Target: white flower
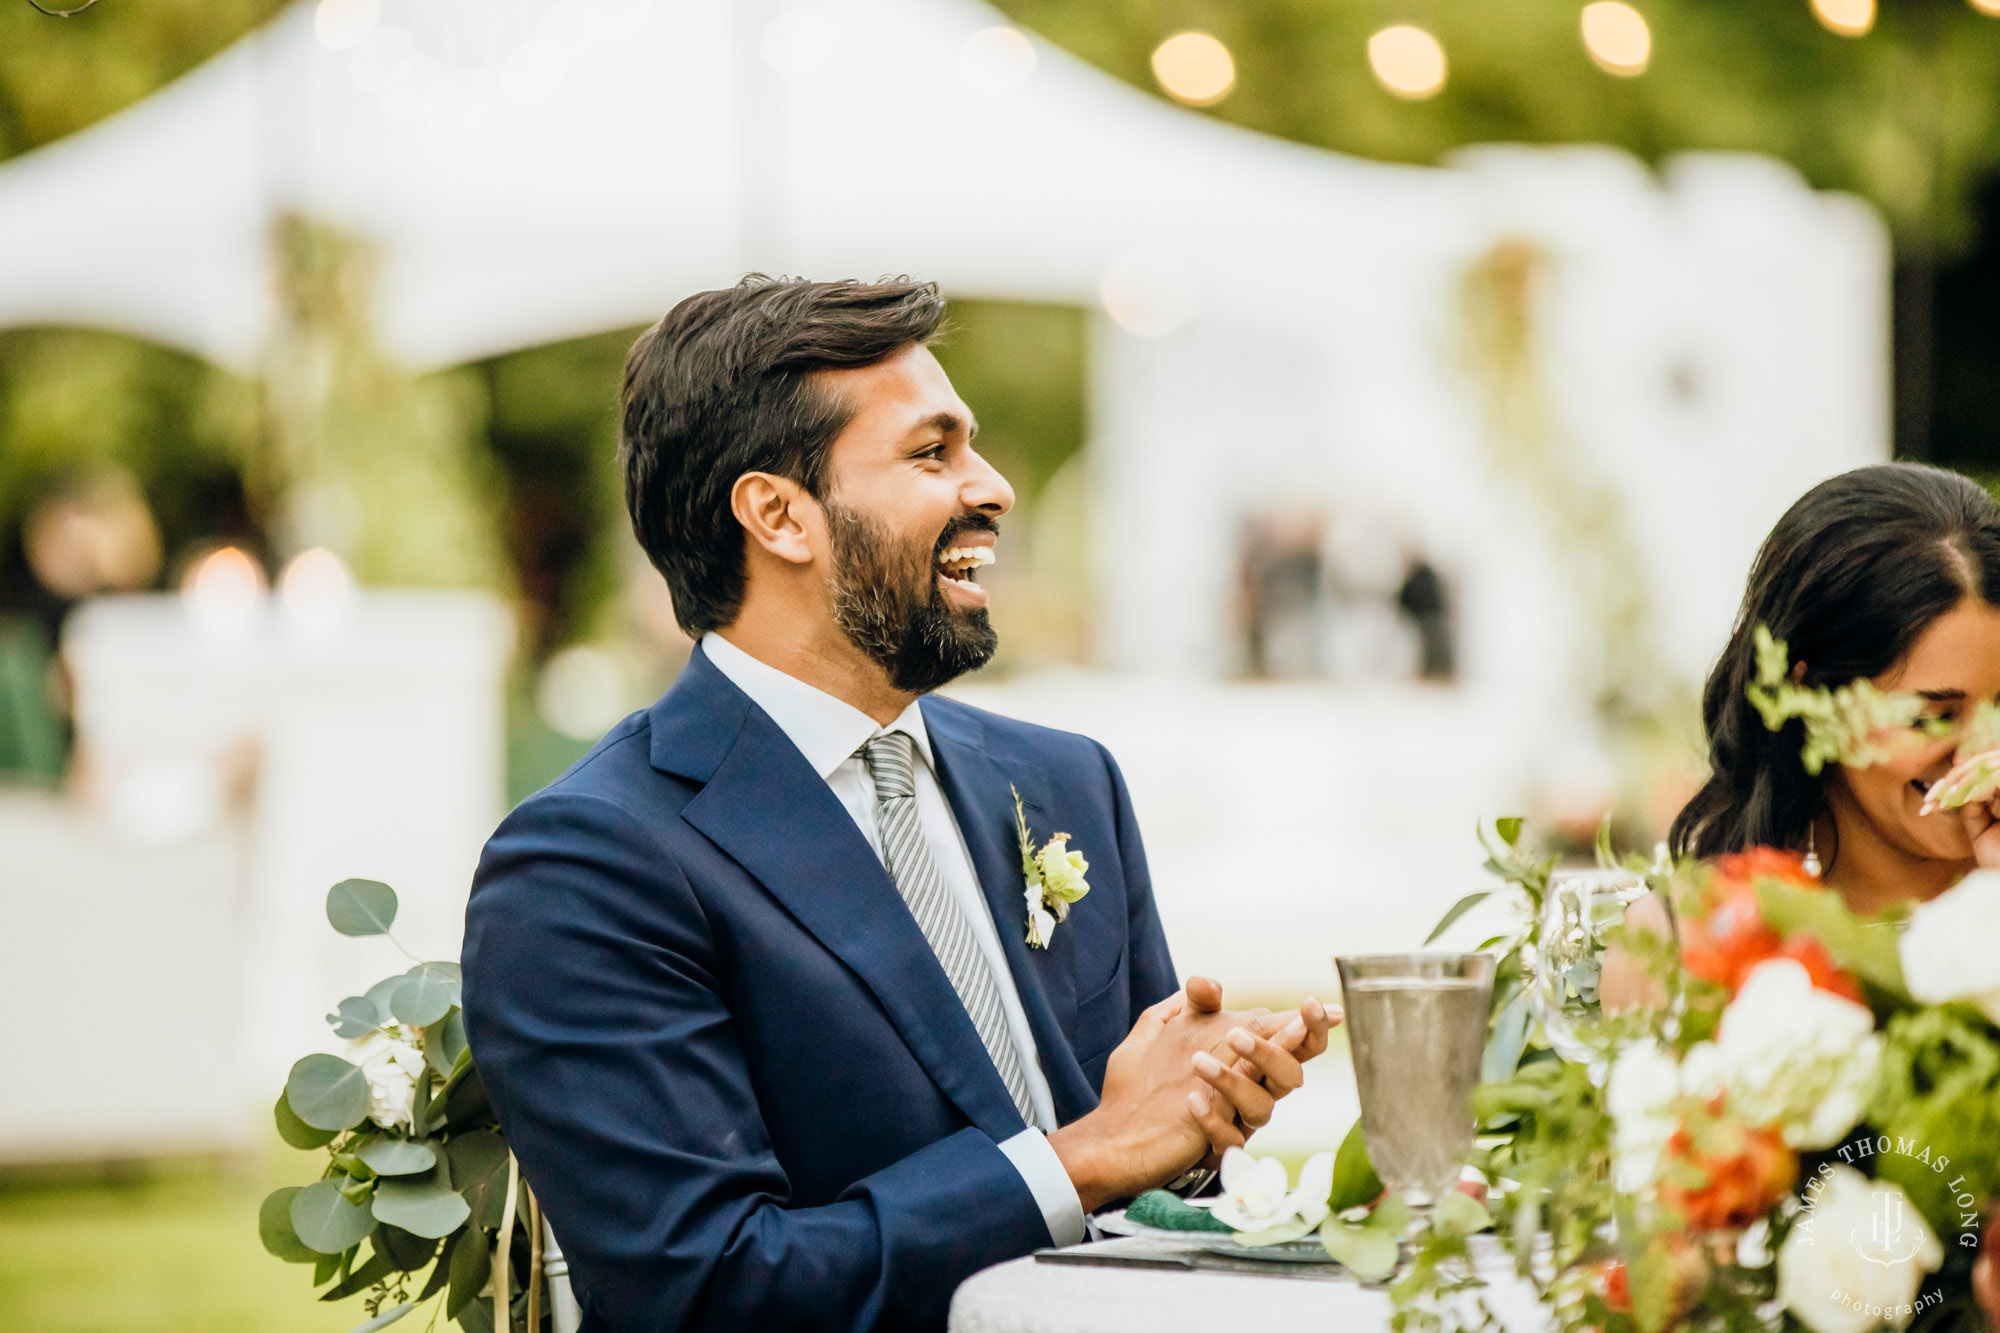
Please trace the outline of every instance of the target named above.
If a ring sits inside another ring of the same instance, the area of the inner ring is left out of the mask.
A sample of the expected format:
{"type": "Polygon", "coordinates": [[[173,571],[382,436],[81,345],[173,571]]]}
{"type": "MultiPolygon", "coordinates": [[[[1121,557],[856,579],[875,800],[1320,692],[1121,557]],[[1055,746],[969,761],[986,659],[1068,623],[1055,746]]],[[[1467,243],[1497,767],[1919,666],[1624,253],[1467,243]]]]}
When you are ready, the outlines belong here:
{"type": "Polygon", "coordinates": [[[2000,1024],[2000,952],[1993,949],[1993,941],[2000,936],[2000,870],[1984,869],[1974,871],[1945,893],[1916,907],[1900,940],[1899,951],[1906,984],[1913,998],[1925,1003],[1967,1001],[1976,1005],[1993,1021],[2000,1024]]]}
{"type": "Polygon", "coordinates": [[[1777,1126],[1788,1145],[1796,1149],[1824,1149],[1838,1143],[1862,1116],[1883,1048],[1869,1009],[1813,986],[1805,968],[1791,959],[1771,959],[1755,967],[1723,1014],[1715,1047],[1716,1060],[1734,1112],[1752,1124],[1777,1126]]]}
{"type": "Polygon", "coordinates": [[[392,1031],[374,1030],[348,1042],[346,1058],[362,1069],[369,1086],[368,1116],[384,1128],[412,1128],[416,1080],[423,1076],[426,1060],[420,1048],[403,1039],[401,1027],[392,1031]]]}
{"type": "Polygon", "coordinates": [[[1739,1266],[1748,1269],[1762,1268],[1772,1263],[1774,1257],[1769,1247],[1770,1223],[1768,1218],[1759,1218],[1744,1229],[1738,1238],[1735,1250],[1736,1261],[1739,1266]]]}
{"type": "Polygon", "coordinates": [[[1028,922],[1027,943],[1030,947],[1046,949],[1057,922],[1057,917],[1043,906],[1042,886],[1039,881],[1032,881],[1026,885],[1025,894],[1028,922]]]}
{"type": "Polygon", "coordinates": [[[1814,1333],[1863,1333],[1885,1323],[1901,1329],[1915,1314],[1912,1303],[1926,1273],[1937,1270],[1944,1256],[1940,1243],[1897,1185],[1868,1179],[1847,1166],[1832,1165],[1807,1188],[1808,1211],[1798,1219],[1778,1253],[1777,1298],[1814,1333]]]}
{"type": "Polygon", "coordinates": [[[1613,1118],[1613,1165],[1615,1186],[1624,1193],[1639,1193],[1656,1179],[1662,1157],[1678,1122],[1673,1105],[1681,1093],[1681,1069],[1672,1056],[1655,1041],[1633,1042],[1620,1050],[1611,1064],[1606,1086],[1606,1106],[1613,1118]]]}
{"type": "Polygon", "coordinates": [[[1302,1166],[1297,1189],[1288,1189],[1287,1174],[1282,1161],[1274,1157],[1256,1157],[1239,1148],[1230,1148],[1223,1157],[1220,1170],[1223,1193],[1210,1212],[1238,1233],[1238,1241],[1246,1245],[1264,1245],[1302,1237],[1320,1225],[1328,1216],[1335,1158],[1331,1152],[1316,1154],[1302,1166]]]}
{"type": "Polygon", "coordinates": [[[1041,874],[1046,895],[1067,904],[1075,902],[1088,892],[1089,886],[1085,877],[1089,865],[1081,853],[1067,850],[1067,834],[1057,834],[1048,841],[1037,855],[1036,862],[1041,874]]]}

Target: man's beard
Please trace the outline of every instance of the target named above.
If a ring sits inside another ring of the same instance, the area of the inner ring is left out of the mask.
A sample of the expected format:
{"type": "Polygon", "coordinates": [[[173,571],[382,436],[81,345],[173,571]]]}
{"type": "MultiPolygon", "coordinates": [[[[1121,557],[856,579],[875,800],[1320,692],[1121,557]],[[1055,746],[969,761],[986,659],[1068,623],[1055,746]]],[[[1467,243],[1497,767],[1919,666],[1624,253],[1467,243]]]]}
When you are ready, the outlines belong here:
{"type": "Polygon", "coordinates": [[[932,548],[898,543],[878,522],[829,500],[822,504],[828,520],[833,560],[832,608],[835,621],[852,642],[887,671],[892,687],[907,693],[924,694],[986,664],[996,651],[997,639],[985,608],[957,609],[948,604],[939,582],[938,557],[967,531],[997,532],[997,524],[981,513],[969,513],[948,524],[932,548]]]}

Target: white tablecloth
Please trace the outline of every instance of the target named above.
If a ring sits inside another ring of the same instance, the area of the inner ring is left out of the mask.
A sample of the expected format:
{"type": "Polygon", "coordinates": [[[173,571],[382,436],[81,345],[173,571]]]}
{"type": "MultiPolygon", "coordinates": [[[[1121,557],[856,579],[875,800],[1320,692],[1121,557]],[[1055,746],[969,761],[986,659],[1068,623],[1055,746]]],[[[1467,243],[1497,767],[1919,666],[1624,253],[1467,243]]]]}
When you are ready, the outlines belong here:
{"type": "MultiPolygon", "coordinates": [[[[1340,1269],[1309,1267],[1307,1276],[1282,1274],[1293,1266],[1270,1264],[1268,1274],[1090,1266],[1042,1262],[1031,1257],[1005,1263],[976,1274],[959,1288],[950,1307],[949,1333],[1210,1333],[1245,1326],[1245,1317],[1254,1317],[1260,1326],[1339,1330],[1343,1333],[1387,1333],[1392,1310],[1387,1290],[1360,1285],[1340,1269]]],[[[1490,1283],[1486,1300],[1513,1333],[1529,1333],[1547,1326],[1532,1292],[1501,1265],[1480,1264],[1490,1283]]],[[[1173,1253],[1176,1246],[1150,1237],[1130,1237],[1089,1248],[1108,1255],[1173,1253]]]]}

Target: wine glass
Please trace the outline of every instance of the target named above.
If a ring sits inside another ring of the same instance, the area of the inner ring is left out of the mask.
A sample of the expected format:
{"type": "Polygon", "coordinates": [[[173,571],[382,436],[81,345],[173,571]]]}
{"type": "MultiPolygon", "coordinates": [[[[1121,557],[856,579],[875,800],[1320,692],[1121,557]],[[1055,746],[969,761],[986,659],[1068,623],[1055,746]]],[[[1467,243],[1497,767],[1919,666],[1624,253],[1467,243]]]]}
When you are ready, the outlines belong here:
{"type": "Polygon", "coordinates": [[[1471,1092],[1479,1080],[1496,963],[1492,955],[1435,953],[1343,956],[1336,958],[1361,1111],[1361,1122],[1371,1164],[1386,1187],[1411,1207],[1420,1226],[1436,1199],[1454,1186],[1474,1141],[1471,1092]]]}
{"type": "Polygon", "coordinates": [[[1557,870],[1551,874],[1539,917],[1533,1005],[1551,1047],[1566,1061],[1585,1064],[1595,1074],[1603,1064],[1603,1054],[1585,1038],[1582,1030],[1599,1016],[1599,980],[1608,934],[1624,922],[1629,906],[1648,892],[1644,877],[1624,869],[1557,870]]]}

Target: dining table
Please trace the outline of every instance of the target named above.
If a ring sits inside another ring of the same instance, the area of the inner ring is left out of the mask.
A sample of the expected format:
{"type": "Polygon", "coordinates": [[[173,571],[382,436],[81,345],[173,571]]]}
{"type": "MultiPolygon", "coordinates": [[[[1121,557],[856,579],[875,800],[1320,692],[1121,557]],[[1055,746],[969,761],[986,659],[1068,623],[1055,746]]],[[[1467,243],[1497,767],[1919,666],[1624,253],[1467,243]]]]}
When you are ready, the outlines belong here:
{"type": "MultiPolygon", "coordinates": [[[[1142,1234],[1040,1252],[982,1270],[960,1285],[950,1306],[949,1333],[1205,1333],[1250,1326],[1331,1330],[1341,1333],[1388,1333],[1394,1308],[1386,1284],[1359,1281],[1339,1264],[1276,1262],[1218,1252],[1170,1235],[1142,1234]]],[[[1487,1284],[1479,1294],[1508,1333],[1544,1333],[1550,1323],[1531,1286],[1517,1275],[1503,1247],[1489,1236],[1476,1236],[1471,1245],[1473,1268],[1487,1284]]]]}

